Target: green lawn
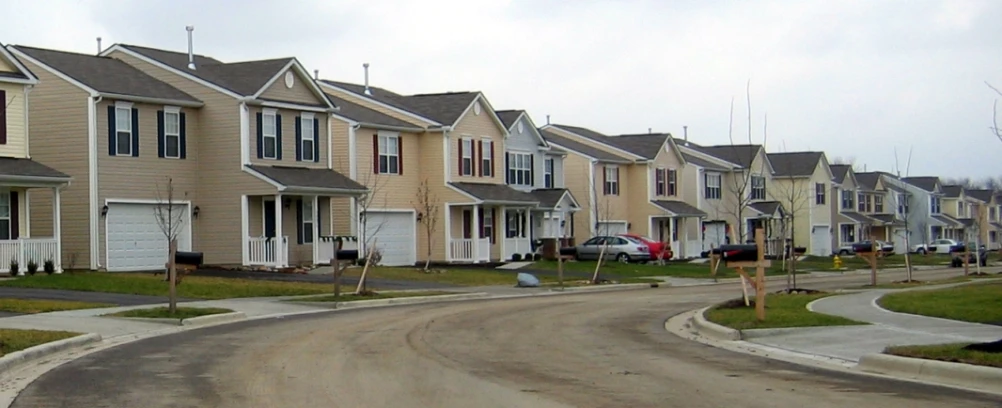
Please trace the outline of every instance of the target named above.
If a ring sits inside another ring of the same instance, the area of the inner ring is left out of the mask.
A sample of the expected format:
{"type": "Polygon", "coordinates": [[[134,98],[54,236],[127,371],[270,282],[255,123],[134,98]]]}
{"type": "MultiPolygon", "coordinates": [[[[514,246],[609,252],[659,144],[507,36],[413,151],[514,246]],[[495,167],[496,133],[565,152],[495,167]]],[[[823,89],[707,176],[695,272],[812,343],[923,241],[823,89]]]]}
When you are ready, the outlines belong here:
{"type": "Polygon", "coordinates": [[[116,317],[149,318],[161,318],[182,319],[217,314],[232,313],[233,310],[221,308],[178,307],[175,314],[170,314],[168,307],[156,307],[152,308],[134,309],[106,315],[116,317]]]}
{"type": "Polygon", "coordinates": [[[0,329],[0,356],[26,349],[31,347],[81,335],[78,333],[59,331],[31,330],[12,329],[0,329]]]}
{"type": "Polygon", "coordinates": [[[0,311],[16,313],[31,314],[68,310],[87,309],[108,307],[115,306],[110,304],[70,301],[50,300],[0,298],[0,311]]]}
{"type": "Polygon", "coordinates": [[[884,353],[899,356],[968,364],[1002,368],[1002,353],[993,353],[978,351],[963,350],[967,343],[959,344],[928,345],[922,346],[897,346],[885,348],[884,353]]]}
{"type": "Polygon", "coordinates": [[[766,299],[766,318],[764,322],[759,322],[756,318],[753,300],[751,308],[744,306],[743,300],[731,301],[714,307],[706,311],[705,316],[709,321],[738,330],[772,328],[854,325],[867,324],[840,317],[816,313],[807,310],[806,305],[814,300],[832,295],[826,293],[809,295],[801,294],[769,294],[766,299]]]}
{"type": "Polygon", "coordinates": [[[996,275],[971,275],[969,276],[959,276],[941,279],[925,281],[920,281],[916,280],[911,282],[895,282],[880,284],[873,286],[867,284],[859,287],[862,289],[902,289],[918,287],[939,285],[968,282],[980,279],[984,279],[988,278],[993,279],[1001,278],[996,275]]]}
{"type": "MultiPolygon", "coordinates": [[[[802,268],[817,271],[837,271],[834,267],[833,257],[826,257],[808,256],[804,261],[798,261],[798,269],[802,268]]],[[[912,265],[929,265],[948,266],[950,259],[945,256],[936,256],[934,255],[924,256],[913,254],[910,256],[912,265]]],[[[839,256],[842,263],[842,268],[846,270],[869,269],[870,267],[866,260],[861,256],[839,256]]],[[[900,268],[905,266],[905,255],[892,255],[877,259],[878,265],[878,269],[893,268],[900,268]]]]}
{"type": "MultiPolygon", "coordinates": [[[[631,278],[653,276],[666,276],[683,278],[712,279],[710,262],[700,264],[684,261],[670,262],[665,265],[626,263],[607,261],[600,270],[600,274],[614,276],[622,278],[631,278]]],[[[565,273],[578,277],[594,273],[596,261],[569,261],[564,264],[565,273]]],[[[558,266],[556,261],[539,261],[526,268],[550,271],[556,271],[558,266]]],[[[766,270],[767,276],[782,275],[787,274],[782,269],[781,261],[772,260],[772,267],[766,270]]],[[[716,273],[718,279],[738,277],[737,273],[721,264],[716,273]]],[[[754,269],[748,269],[747,273],[754,275],[754,269]]]]}
{"type": "MultiPolygon", "coordinates": [[[[367,279],[404,280],[427,282],[432,282],[462,286],[488,286],[501,285],[508,286],[517,284],[517,275],[519,271],[491,269],[432,269],[432,272],[424,272],[421,268],[403,267],[375,267],[370,269],[367,275],[367,279]]],[[[556,274],[552,275],[535,274],[542,284],[558,282],[556,274]]],[[[616,283],[648,283],[654,281],[644,279],[629,278],[620,280],[616,283]]],[[[351,268],[345,272],[345,277],[357,277],[361,275],[362,268],[351,268]]],[[[564,275],[565,282],[576,280],[586,280],[591,277],[579,275],[564,275]]]]}
{"type": "MultiPolygon", "coordinates": [[[[163,281],[163,275],[97,272],[86,272],[52,275],[26,276],[0,282],[0,286],[9,287],[57,289],[158,296],[167,296],[169,289],[168,283],[163,281]]],[[[332,291],[331,285],[311,283],[285,282],[213,277],[187,276],[177,288],[179,297],[198,299],[214,299],[322,294],[332,291]]]]}
{"type": "Polygon", "coordinates": [[[297,302],[344,302],[370,300],[398,298],[435,296],[459,294],[458,292],[438,291],[415,291],[413,292],[379,292],[366,295],[356,295],[352,293],[342,294],[336,299],[333,295],[329,295],[299,299],[296,299],[297,302]]]}
{"type": "Polygon", "coordinates": [[[980,284],[973,284],[937,290],[923,290],[900,292],[886,295],[878,300],[880,306],[892,311],[979,323],[1002,323],[1002,283],[991,282],[980,284]]]}

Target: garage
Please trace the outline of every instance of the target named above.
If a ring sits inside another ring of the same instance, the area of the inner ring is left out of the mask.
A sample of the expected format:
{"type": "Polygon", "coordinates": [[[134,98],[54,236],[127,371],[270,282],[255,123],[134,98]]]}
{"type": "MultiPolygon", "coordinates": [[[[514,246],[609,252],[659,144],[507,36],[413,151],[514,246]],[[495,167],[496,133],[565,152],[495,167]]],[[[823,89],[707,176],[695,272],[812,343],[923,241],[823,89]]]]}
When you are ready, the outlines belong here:
{"type": "Polygon", "coordinates": [[[818,225],[812,227],[811,236],[811,241],[810,254],[816,256],[828,256],[832,254],[831,243],[830,227],[826,225],[818,225]]]}
{"type": "Polygon", "coordinates": [[[598,222],[597,225],[596,235],[611,235],[626,234],[628,231],[628,226],[626,222],[620,222],[615,221],[611,222],[598,222]]]}
{"type": "Polygon", "coordinates": [[[412,266],[417,262],[416,251],[416,224],[413,212],[369,212],[365,214],[365,241],[376,246],[382,255],[381,265],[392,266],[412,266]]]}
{"type": "Polygon", "coordinates": [[[726,223],[722,222],[703,223],[703,249],[704,251],[712,249],[710,247],[717,248],[726,243],[726,223]]]}
{"type": "MultiPolygon", "coordinates": [[[[106,270],[111,271],[142,271],[163,270],[169,248],[168,241],[158,223],[156,213],[157,204],[147,203],[118,203],[112,202],[107,204],[108,210],[106,217],[106,270]]],[[[191,235],[188,205],[176,205],[174,210],[179,212],[182,223],[178,235],[178,250],[191,251],[191,235]]]]}
{"type": "Polygon", "coordinates": [[[906,237],[907,233],[905,228],[894,228],[892,235],[892,240],[894,247],[895,253],[899,254],[903,254],[908,252],[909,248],[906,244],[906,237]]]}

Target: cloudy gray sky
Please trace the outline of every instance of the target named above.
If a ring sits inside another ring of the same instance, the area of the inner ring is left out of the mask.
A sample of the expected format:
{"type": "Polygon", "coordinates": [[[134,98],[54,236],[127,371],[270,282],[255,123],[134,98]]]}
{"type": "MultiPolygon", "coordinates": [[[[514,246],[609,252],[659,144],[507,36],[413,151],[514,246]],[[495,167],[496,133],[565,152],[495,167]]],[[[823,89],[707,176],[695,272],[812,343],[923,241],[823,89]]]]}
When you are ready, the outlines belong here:
{"type": "Polygon", "coordinates": [[[913,150],[910,174],[948,177],[1002,175],[1002,143],[989,133],[994,95],[984,84],[986,80],[1002,87],[1002,0],[844,0],[734,1],[460,0],[192,1],[82,1],[35,0],[2,2],[0,14],[19,16],[0,26],[0,42],[96,53],[95,37],[103,36],[105,46],[119,42],[185,51],[185,24],[195,24],[195,51],[227,61],[296,56],[311,70],[319,69],[323,78],[362,82],[362,62],[371,62],[371,84],[406,93],[482,90],[497,109],[526,108],[540,126],[550,114],[553,122],[586,126],[605,133],[669,132],[681,137],[683,124],[688,126],[690,140],[706,144],[727,143],[730,102],[734,99],[733,137],[737,143],[748,142],[745,82],[751,80],[753,141],[762,143],[767,114],[769,151],[824,150],[831,157],[852,157],[867,169],[894,170],[896,147],[903,172],[909,149],[913,150]]]}

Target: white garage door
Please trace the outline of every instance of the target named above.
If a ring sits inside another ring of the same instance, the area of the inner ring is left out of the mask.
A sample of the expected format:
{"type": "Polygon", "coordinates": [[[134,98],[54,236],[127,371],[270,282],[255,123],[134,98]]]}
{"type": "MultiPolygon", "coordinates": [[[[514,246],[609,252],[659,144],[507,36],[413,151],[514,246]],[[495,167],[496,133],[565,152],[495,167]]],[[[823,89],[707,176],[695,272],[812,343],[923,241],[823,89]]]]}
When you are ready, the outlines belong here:
{"type": "Polygon", "coordinates": [[[379,250],[382,256],[381,264],[388,266],[413,266],[416,262],[416,248],[415,235],[416,227],[413,213],[406,212],[390,213],[370,212],[366,214],[365,225],[365,241],[370,244],[374,243],[379,250]]]}
{"type": "Polygon", "coordinates": [[[598,222],[597,235],[611,235],[626,234],[628,231],[628,227],[627,223],[623,222],[598,222]]]}
{"type": "Polygon", "coordinates": [[[894,248],[896,254],[902,254],[907,253],[908,249],[905,238],[906,234],[906,230],[903,228],[894,228],[892,235],[892,240],[894,248]]]}
{"type": "Polygon", "coordinates": [[[831,237],[828,225],[823,226],[813,226],[813,229],[811,233],[811,244],[810,251],[811,255],[820,256],[828,256],[832,254],[831,247],[831,237]]]}
{"type": "Polygon", "coordinates": [[[710,250],[711,246],[717,248],[726,243],[726,223],[703,223],[704,230],[703,251],[710,250]]]}
{"type": "MultiPolygon", "coordinates": [[[[161,229],[157,220],[155,204],[109,203],[106,219],[107,271],[141,271],[162,270],[167,260],[169,248],[167,238],[161,229]]],[[[190,222],[187,205],[177,205],[173,210],[178,212],[182,221],[178,236],[178,251],[191,251],[190,230],[190,222]]]]}

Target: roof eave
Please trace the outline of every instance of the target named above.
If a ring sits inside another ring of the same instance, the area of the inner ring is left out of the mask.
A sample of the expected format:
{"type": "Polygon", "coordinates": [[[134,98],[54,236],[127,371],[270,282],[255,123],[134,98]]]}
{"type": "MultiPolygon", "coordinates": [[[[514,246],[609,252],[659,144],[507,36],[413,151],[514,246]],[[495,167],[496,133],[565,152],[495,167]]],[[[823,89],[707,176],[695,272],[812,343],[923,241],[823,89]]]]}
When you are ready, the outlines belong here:
{"type": "Polygon", "coordinates": [[[115,99],[142,103],[168,105],[197,108],[203,107],[204,103],[200,101],[189,101],[164,98],[157,98],[104,92],[99,92],[99,96],[110,99],[115,99]]]}
{"type": "Polygon", "coordinates": [[[357,189],[339,188],[314,187],[300,186],[293,186],[283,185],[283,187],[278,190],[282,192],[293,193],[303,193],[308,194],[319,193],[323,193],[339,195],[359,196],[369,193],[368,189],[361,190],[357,189]]]}

